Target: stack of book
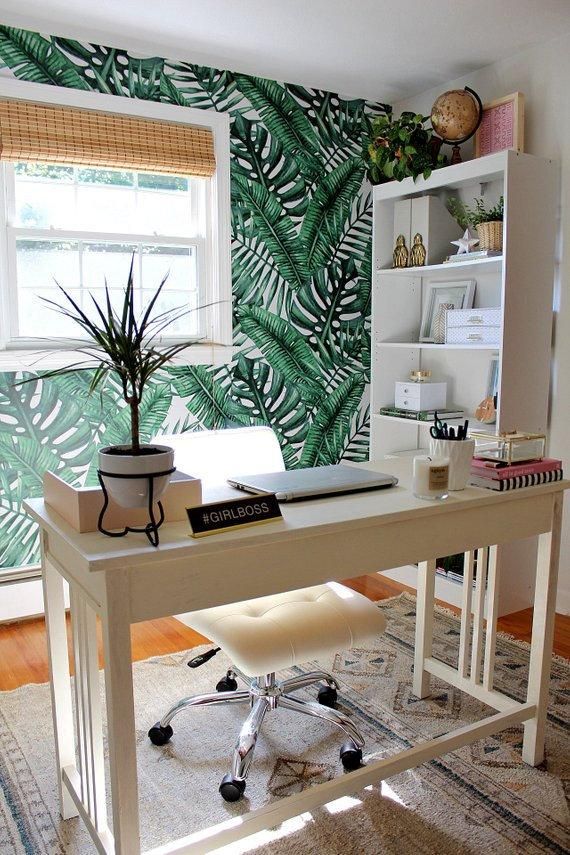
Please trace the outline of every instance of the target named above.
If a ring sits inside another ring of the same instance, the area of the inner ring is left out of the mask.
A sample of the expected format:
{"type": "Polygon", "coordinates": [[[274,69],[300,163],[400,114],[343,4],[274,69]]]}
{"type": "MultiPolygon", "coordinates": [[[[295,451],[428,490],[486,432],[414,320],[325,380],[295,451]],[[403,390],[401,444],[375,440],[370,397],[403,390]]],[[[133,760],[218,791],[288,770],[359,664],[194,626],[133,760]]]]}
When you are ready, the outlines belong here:
{"type": "Polygon", "coordinates": [[[471,485],[499,491],[503,491],[532,486],[561,480],[563,476],[562,464],[560,460],[548,458],[509,465],[500,462],[474,458],[472,462],[470,481],[471,485]]]}
{"type": "MultiPolygon", "coordinates": [[[[397,418],[404,418],[417,421],[433,422],[435,417],[436,410],[432,409],[416,411],[408,410],[399,407],[391,406],[387,406],[379,409],[379,414],[397,418]]],[[[458,408],[444,409],[437,408],[438,417],[443,421],[447,421],[451,419],[464,419],[464,411],[458,408]]]]}

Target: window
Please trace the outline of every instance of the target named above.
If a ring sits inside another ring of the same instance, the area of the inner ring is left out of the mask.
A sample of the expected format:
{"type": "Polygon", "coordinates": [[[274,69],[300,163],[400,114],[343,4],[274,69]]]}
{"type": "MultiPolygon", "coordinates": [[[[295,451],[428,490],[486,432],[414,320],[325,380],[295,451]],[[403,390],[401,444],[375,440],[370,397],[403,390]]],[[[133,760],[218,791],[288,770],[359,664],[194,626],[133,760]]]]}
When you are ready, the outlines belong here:
{"type": "MultiPolygon", "coordinates": [[[[0,370],[12,370],[28,366],[39,350],[37,338],[56,339],[49,365],[74,360],[64,349],[80,334],[74,322],[47,308],[41,297],[62,302],[57,285],[63,286],[86,312],[93,305],[89,295],[101,298],[106,280],[113,300],[120,302],[132,258],[137,299],[141,308],[166,274],[167,278],[156,312],[182,307],[193,309],[168,330],[169,341],[197,337],[203,344],[185,351],[185,362],[224,362],[231,354],[231,287],[229,269],[229,134],[227,118],[215,114],[216,171],[213,178],[124,168],[109,168],[80,160],[72,164],[73,153],[64,152],[63,162],[1,159],[0,178],[3,189],[1,275],[2,316],[0,370]]],[[[149,111],[191,121],[198,112],[203,123],[204,112],[166,105],[129,102],[126,108],[146,117],[149,111]]],[[[85,93],[64,93],[82,102],[103,99],[117,110],[128,99],[85,93]]],[[[7,80],[0,85],[0,99],[7,83],[18,83],[7,80]]],[[[34,84],[24,84],[26,95],[34,84]]],[[[122,160],[128,159],[124,149],[120,148],[122,160]]]]}

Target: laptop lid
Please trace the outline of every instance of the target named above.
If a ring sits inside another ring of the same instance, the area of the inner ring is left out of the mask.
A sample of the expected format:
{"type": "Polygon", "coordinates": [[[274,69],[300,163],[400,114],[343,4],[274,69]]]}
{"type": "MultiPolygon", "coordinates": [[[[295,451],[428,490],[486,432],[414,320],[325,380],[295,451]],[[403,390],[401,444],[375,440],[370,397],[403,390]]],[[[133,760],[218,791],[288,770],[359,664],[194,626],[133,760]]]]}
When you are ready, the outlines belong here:
{"type": "Polygon", "coordinates": [[[305,498],[391,487],[397,483],[397,478],[386,474],[340,464],[336,465],[299,469],[256,475],[233,476],[227,479],[229,484],[241,490],[253,493],[274,493],[279,501],[292,501],[305,498]]]}

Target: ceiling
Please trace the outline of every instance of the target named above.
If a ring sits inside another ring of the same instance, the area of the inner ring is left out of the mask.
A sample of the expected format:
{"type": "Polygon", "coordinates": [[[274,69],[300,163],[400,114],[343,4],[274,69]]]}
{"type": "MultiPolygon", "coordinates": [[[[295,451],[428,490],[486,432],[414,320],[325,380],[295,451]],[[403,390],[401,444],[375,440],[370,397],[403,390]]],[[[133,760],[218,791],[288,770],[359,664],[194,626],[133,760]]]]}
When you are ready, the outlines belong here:
{"type": "Polygon", "coordinates": [[[271,0],[82,0],[0,0],[0,23],[132,50],[135,54],[165,56],[334,91],[342,94],[392,102],[461,76],[533,45],[570,31],[570,0],[462,0],[271,0]]]}

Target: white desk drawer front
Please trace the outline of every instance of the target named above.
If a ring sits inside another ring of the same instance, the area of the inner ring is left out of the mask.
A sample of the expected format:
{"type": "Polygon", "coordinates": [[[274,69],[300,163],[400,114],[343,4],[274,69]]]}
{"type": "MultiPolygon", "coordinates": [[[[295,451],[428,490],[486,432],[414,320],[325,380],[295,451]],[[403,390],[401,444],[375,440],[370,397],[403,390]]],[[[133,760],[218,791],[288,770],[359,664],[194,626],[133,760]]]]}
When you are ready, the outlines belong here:
{"type": "Polygon", "coordinates": [[[446,406],[447,383],[427,382],[417,383],[396,381],[395,386],[395,406],[414,411],[419,411],[425,409],[433,409],[446,406]]]}

